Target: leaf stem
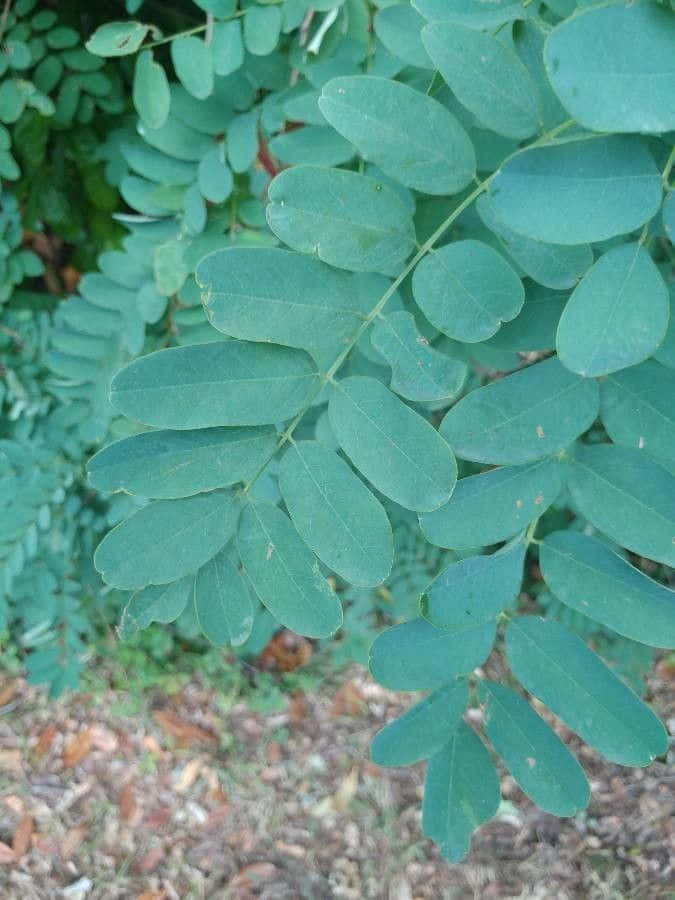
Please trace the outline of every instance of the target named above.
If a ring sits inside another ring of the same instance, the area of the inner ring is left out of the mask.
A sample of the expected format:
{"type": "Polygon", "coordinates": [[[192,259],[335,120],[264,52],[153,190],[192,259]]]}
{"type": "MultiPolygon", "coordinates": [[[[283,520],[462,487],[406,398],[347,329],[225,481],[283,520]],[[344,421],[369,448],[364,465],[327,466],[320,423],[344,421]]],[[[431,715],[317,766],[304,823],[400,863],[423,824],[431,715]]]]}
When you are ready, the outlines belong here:
{"type": "Polygon", "coordinates": [[[665,190],[670,192],[671,188],[669,182],[669,177],[675,163],[675,144],[671,149],[671,151],[662,173],[662,182],[665,190]]]}

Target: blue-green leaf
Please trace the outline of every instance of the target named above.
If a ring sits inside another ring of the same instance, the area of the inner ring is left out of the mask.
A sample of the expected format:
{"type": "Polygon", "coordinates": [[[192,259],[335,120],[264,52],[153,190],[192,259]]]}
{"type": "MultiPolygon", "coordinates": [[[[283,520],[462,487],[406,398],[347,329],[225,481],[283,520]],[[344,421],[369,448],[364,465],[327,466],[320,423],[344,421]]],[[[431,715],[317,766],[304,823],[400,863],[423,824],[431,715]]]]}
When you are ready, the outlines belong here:
{"type": "Polygon", "coordinates": [[[568,475],[568,485],[575,507],[598,528],[621,545],[637,553],[671,566],[675,565],[675,477],[637,449],[604,444],[578,447],[568,475]]]}
{"type": "Polygon", "coordinates": [[[485,680],[480,682],[479,691],[484,705],[485,726],[487,736],[508,767],[520,788],[543,810],[558,816],[572,816],[587,806],[590,799],[590,789],[582,767],[555,733],[521,696],[506,686],[485,680]]]}
{"type": "Polygon", "coordinates": [[[381,766],[406,766],[430,757],[446,744],[459,724],[468,699],[468,682],[461,678],[438,689],[426,698],[413,706],[375,735],[371,745],[371,755],[374,762],[381,766]]]}
{"type": "Polygon", "coordinates": [[[653,646],[667,648],[675,648],[675,593],[642,573],[600,540],[580,533],[569,531],[558,531],[546,536],[540,548],[540,566],[548,587],[565,604],[628,638],[653,646]]]}
{"type": "Polygon", "coordinates": [[[150,498],[171,499],[188,496],[248,480],[267,459],[272,456],[276,447],[277,437],[274,427],[263,426],[256,428],[209,428],[192,431],[159,430],[136,435],[114,442],[100,451],[88,462],[90,484],[102,491],[124,491],[150,498]]]}
{"type": "Polygon", "coordinates": [[[590,427],[598,414],[599,396],[597,383],[572,374],[554,358],[536,364],[471,392],[450,409],[440,426],[441,433],[459,456],[487,463],[517,465],[547,456],[563,449],[590,427]]]}
{"type": "Polygon", "coordinates": [[[395,274],[414,247],[415,237],[410,212],[396,192],[384,183],[368,176],[342,170],[308,166],[296,166],[277,175],[268,189],[267,219],[272,231],[289,246],[304,253],[312,253],[331,265],[352,270],[395,274]]]}
{"type": "Polygon", "coordinates": [[[245,574],[259,599],[281,624],[300,634],[312,637],[328,637],[342,625],[342,611],[340,602],[321,573],[315,557],[304,543],[286,515],[275,506],[261,503],[249,504],[242,513],[237,542],[245,574]]]}
{"type": "Polygon", "coordinates": [[[600,241],[630,232],[640,227],[656,213],[661,203],[662,192],[660,175],[645,142],[639,137],[617,135],[565,142],[524,150],[510,159],[500,168],[491,184],[490,193],[495,214],[516,232],[539,241],[569,245],[600,241]]]}
{"type": "Polygon", "coordinates": [[[218,646],[237,646],[245,642],[250,635],[253,625],[253,604],[246,583],[228,557],[226,551],[221,551],[202,567],[198,570],[194,584],[194,601],[196,618],[200,629],[210,642],[218,646]]]}
{"type": "Polygon", "coordinates": [[[140,509],[110,531],[99,545],[94,556],[95,566],[106,582],[120,588],[129,589],[141,588],[149,584],[165,584],[197,570],[230,540],[236,528],[240,505],[230,491],[215,491],[182,499],[155,501],[140,509]]]}
{"type": "Polygon", "coordinates": [[[485,746],[472,729],[461,721],[459,726],[447,745],[429,760],[426,776],[423,809],[423,829],[426,836],[438,842],[443,856],[453,863],[461,861],[469,851],[472,832],[481,824],[488,821],[496,814],[500,800],[500,788],[497,773],[485,746]]]}
{"type": "Polygon", "coordinates": [[[559,322],[556,344],[560,360],[569,369],[587,377],[605,375],[641,362],[653,354],[663,340],[667,329],[670,312],[668,290],[656,266],[643,246],[638,243],[629,243],[610,249],[596,262],[571,295],[559,322]]]}
{"type": "Polygon", "coordinates": [[[249,425],[270,424],[292,417],[309,401],[320,385],[318,373],[309,356],[303,352],[278,346],[229,341],[160,350],[134,361],[117,373],[111,384],[111,402],[121,412],[150,426],[183,429],[200,428],[221,425],[249,425]]]}
{"type": "Polygon", "coordinates": [[[485,340],[497,332],[501,324],[515,318],[523,306],[525,295],[520,278],[502,256],[488,245],[476,240],[462,240],[442,247],[421,261],[416,268],[413,277],[413,291],[416,303],[430,322],[446,334],[460,341],[475,342],[485,340]]]}
{"type": "Polygon", "coordinates": [[[109,22],[99,27],[86,43],[86,49],[93,54],[105,57],[115,57],[135,53],[141,45],[147,34],[151,30],[151,26],[135,21],[127,21],[123,22],[109,22]]]}
{"type": "Polygon", "coordinates": [[[452,681],[459,675],[468,673],[485,661],[493,646],[496,630],[494,621],[453,631],[437,629],[421,617],[387,629],[377,637],[371,647],[369,663],[371,674],[383,685],[391,689],[406,691],[429,690],[452,681]]]}
{"type": "Polygon", "coordinates": [[[292,443],[282,460],[279,475],[280,491],[294,525],[305,542],[328,567],[352,584],[362,586],[376,586],[383,582],[390,572],[393,558],[393,538],[387,515],[379,502],[338,454],[310,440],[292,443]]]}
{"type": "Polygon", "coordinates": [[[555,460],[545,459],[522,466],[505,466],[459,480],[449,502],[435,511],[420,516],[420,526],[427,540],[438,546],[457,549],[487,546],[512,537],[545,512],[560,492],[561,484],[560,466],[555,460]]]}
{"type": "Polygon", "coordinates": [[[158,129],[165,123],[169,113],[171,101],[171,97],[167,78],[163,67],[154,61],[152,50],[144,50],[138,55],[135,66],[133,85],[133,102],[137,112],[145,124],[150,128],[158,129]]]}
{"type": "Polygon", "coordinates": [[[332,428],[341,446],[355,465],[378,490],[406,508],[422,511],[434,509],[448,501],[455,484],[457,472],[455,459],[449,446],[428,422],[406,405],[377,380],[369,377],[353,376],[337,382],[330,393],[329,414],[332,428]]]}
{"type": "Polygon", "coordinates": [[[454,116],[438,101],[401,83],[389,79],[364,75],[336,78],[327,83],[318,102],[322,113],[334,128],[357,147],[362,156],[404,185],[431,194],[449,194],[458,192],[472,181],[476,168],[475,154],[468,135],[454,116]]]}
{"type": "Polygon", "coordinates": [[[657,756],[667,752],[668,738],[663,725],[650,709],[576,636],[557,623],[531,616],[514,619],[507,628],[506,641],[508,661],[514,673],[528,691],[536,696],[585,740],[612,762],[632,766],[646,766],[657,756]]]}
{"type": "Polygon", "coordinates": [[[187,606],[194,586],[194,575],[189,575],[177,581],[161,585],[150,585],[132,594],[122,612],[119,625],[119,633],[122,639],[129,638],[155,621],[166,624],[175,621],[187,606]]]}
{"type": "Polygon", "coordinates": [[[381,9],[377,12],[374,22],[375,33],[389,51],[409,65],[422,68],[433,69],[433,64],[424,47],[421,37],[421,29],[425,25],[425,21],[419,13],[408,4],[395,4],[381,9]]]}

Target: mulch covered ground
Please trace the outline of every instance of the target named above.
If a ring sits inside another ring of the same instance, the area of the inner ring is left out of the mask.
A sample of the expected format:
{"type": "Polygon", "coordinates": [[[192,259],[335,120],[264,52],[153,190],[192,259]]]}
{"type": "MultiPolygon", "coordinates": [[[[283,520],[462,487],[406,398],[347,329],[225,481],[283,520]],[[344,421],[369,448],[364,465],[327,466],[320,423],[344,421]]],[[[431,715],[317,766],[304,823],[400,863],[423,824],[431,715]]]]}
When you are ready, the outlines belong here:
{"type": "MultiPolygon", "coordinates": [[[[417,898],[675,898],[674,852],[675,772],[662,761],[645,770],[612,767],[572,739],[593,784],[592,806],[572,820],[559,820],[535,809],[506,775],[503,780],[505,799],[499,818],[476,835],[470,857],[462,865],[449,866],[420,832],[423,768],[381,771],[367,760],[371,735],[403,708],[405,698],[379,688],[362,669],[352,668],[312,695],[291,697],[284,712],[256,715],[243,703],[192,682],[174,696],[156,694],[140,699],[140,712],[128,716],[129,698],[121,691],[73,696],[55,702],[20,681],[0,684],[0,896],[3,900],[137,898],[141,900],[185,900],[189,898],[312,898],[382,898],[398,900],[417,898]]],[[[672,725],[675,713],[672,673],[664,670],[650,682],[660,714],[672,725]]]]}

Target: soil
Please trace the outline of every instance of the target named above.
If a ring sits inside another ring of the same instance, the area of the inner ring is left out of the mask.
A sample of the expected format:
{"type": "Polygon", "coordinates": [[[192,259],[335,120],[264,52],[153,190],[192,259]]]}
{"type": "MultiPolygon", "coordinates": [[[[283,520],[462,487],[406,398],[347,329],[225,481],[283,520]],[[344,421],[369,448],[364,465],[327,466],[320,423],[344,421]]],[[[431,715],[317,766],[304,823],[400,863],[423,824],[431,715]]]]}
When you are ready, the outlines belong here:
{"type": "MultiPolygon", "coordinates": [[[[471,854],[463,864],[450,866],[420,832],[423,766],[383,771],[368,761],[368,743],[374,733],[409,703],[411,698],[382,689],[361,669],[354,666],[311,694],[291,696],[282,712],[255,714],[241,698],[224,695],[193,680],[173,696],[155,692],[137,699],[112,689],[52,701],[20,680],[0,684],[0,896],[5,900],[76,900],[221,898],[283,900],[337,898],[399,900],[418,898],[675,898],[675,778],[671,761],[657,761],[647,769],[623,769],[606,763],[558,725],[586,769],[594,792],[590,807],[570,820],[559,820],[534,808],[505,773],[502,779],[504,799],[498,818],[475,835],[471,854]]],[[[664,669],[649,682],[656,708],[672,728],[675,710],[673,673],[664,669]]]]}

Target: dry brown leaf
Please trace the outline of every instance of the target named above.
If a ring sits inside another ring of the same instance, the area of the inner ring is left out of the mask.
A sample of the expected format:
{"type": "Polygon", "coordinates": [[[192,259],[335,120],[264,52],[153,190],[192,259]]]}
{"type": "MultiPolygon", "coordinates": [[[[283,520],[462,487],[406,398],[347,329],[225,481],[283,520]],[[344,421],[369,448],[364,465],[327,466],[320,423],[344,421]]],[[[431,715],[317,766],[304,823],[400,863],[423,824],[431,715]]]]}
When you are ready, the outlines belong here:
{"type": "Polygon", "coordinates": [[[163,845],[157,845],[149,850],[142,856],[138,860],[136,864],[137,871],[143,874],[147,874],[152,871],[157,867],[164,857],[165,851],[163,845]]]}
{"type": "Polygon", "coordinates": [[[148,890],[139,895],[135,900],[166,900],[167,895],[164,890],[153,891],[155,890],[148,890]]]}
{"type": "Polygon", "coordinates": [[[292,671],[307,663],[312,656],[313,652],[312,644],[307,639],[288,630],[283,630],[272,637],[262,652],[259,658],[260,667],[266,669],[276,669],[283,672],[292,671]]]}
{"type": "Polygon", "coordinates": [[[61,278],[63,282],[65,291],[72,294],[75,291],[82,273],[72,266],[69,265],[62,268],[60,272],[61,278]]]}
{"type": "Polygon", "coordinates": [[[91,750],[93,745],[93,734],[92,729],[88,727],[79,732],[66,746],[63,752],[62,758],[65,769],[74,767],[84,760],[91,750]]]}
{"type": "Polygon", "coordinates": [[[11,847],[4,843],[0,841],[0,865],[5,864],[10,864],[15,862],[15,857],[14,852],[11,847]]]}
{"type": "Polygon", "coordinates": [[[40,734],[36,745],[33,752],[38,756],[42,756],[46,754],[50,748],[57,733],[57,726],[52,723],[45,728],[40,734]]]}
{"type": "Polygon", "coordinates": [[[271,880],[275,875],[277,871],[277,867],[273,864],[268,862],[257,862],[247,866],[231,879],[228,885],[230,889],[239,888],[254,887],[262,882],[271,880]]]}
{"type": "Polygon", "coordinates": [[[16,815],[23,815],[25,810],[25,804],[23,798],[17,795],[12,794],[4,796],[2,800],[3,804],[13,811],[16,815]]]}
{"type": "Polygon", "coordinates": [[[77,826],[68,830],[61,845],[61,856],[64,861],[69,859],[81,845],[89,830],[87,826],[77,826]]]}
{"type": "Polygon", "coordinates": [[[358,788],[359,774],[358,768],[355,766],[340,784],[337,790],[331,799],[333,807],[339,812],[343,812],[348,808],[358,788]]]}
{"type": "Polygon", "coordinates": [[[367,707],[360,687],[355,680],[350,680],[337,690],[334,696],[330,709],[330,716],[337,717],[345,715],[355,717],[363,713],[367,707]]]}
{"type": "Polygon", "coordinates": [[[154,830],[164,826],[171,820],[171,810],[167,807],[156,807],[155,809],[151,810],[144,820],[144,825],[149,829],[154,830]]]}
{"type": "Polygon", "coordinates": [[[289,711],[291,722],[298,723],[306,717],[307,713],[307,701],[304,695],[300,693],[297,693],[292,695],[289,701],[289,711]]]}
{"type": "Polygon", "coordinates": [[[189,761],[184,767],[175,782],[174,789],[177,793],[182,794],[187,792],[194,783],[199,775],[204,761],[198,757],[189,761]]]}
{"type": "Polygon", "coordinates": [[[23,776],[23,771],[22,754],[20,750],[16,749],[0,749],[0,771],[10,772],[17,776],[23,776]]]}
{"type": "Polygon", "coordinates": [[[170,710],[165,709],[163,710],[157,710],[153,713],[153,717],[156,723],[169,735],[185,742],[191,742],[211,745],[217,744],[218,740],[217,736],[212,732],[206,730],[195,724],[186,721],[180,718],[177,714],[170,710]]]}
{"type": "Polygon", "coordinates": [[[9,703],[13,699],[17,692],[18,687],[18,683],[16,679],[13,679],[8,681],[3,681],[0,685],[0,707],[4,706],[9,703]]]}
{"type": "Polygon", "coordinates": [[[120,812],[120,816],[123,821],[130,822],[138,818],[138,807],[135,798],[133,781],[129,781],[122,789],[119,795],[118,801],[118,805],[120,812]]]}
{"type": "Polygon", "coordinates": [[[17,862],[27,853],[30,848],[32,835],[33,835],[35,823],[32,815],[24,815],[20,821],[13,836],[12,843],[12,848],[17,862]]]}
{"type": "Polygon", "coordinates": [[[143,746],[150,752],[156,755],[162,755],[162,750],[160,745],[156,738],[152,735],[145,735],[142,740],[143,746]]]}

